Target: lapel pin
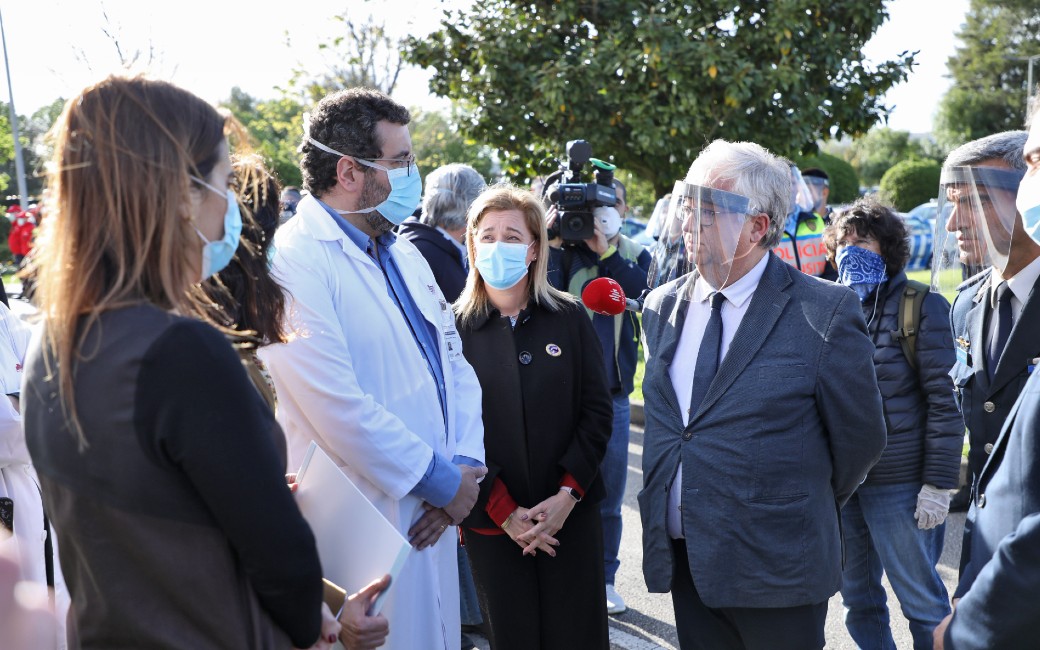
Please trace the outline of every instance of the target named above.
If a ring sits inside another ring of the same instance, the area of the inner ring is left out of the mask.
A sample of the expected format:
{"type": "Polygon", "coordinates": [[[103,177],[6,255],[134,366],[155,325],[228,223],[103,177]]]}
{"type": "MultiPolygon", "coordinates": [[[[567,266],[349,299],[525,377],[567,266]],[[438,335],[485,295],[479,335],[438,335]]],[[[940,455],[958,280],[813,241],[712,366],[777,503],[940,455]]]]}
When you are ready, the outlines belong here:
{"type": "Polygon", "coordinates": [[[546,346],[546,351],[550,356],[554,357],[558,357],[562,354],[562,350],[559,346],[553,343],[551,343],[546,346]]]}

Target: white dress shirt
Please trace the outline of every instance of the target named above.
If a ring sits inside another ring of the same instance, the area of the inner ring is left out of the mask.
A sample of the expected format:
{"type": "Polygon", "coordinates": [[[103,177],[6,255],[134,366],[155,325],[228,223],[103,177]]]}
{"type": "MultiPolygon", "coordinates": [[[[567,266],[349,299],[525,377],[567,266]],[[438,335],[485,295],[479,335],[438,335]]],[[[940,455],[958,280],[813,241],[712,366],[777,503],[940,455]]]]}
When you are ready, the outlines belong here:
{"type": "MultiPolygon", "coordinates": [[[[669,376],[679,404],[685,426],[692,416],[690,403],[694,375],[701,341],[711,313],[710,297],[714,290],[701,276],[695,282],[684,324],[669,371],[669,376]]],[[[732,284],[720,290],[725,299],[721,307],[722,329],[720,341],[720,368],[736,332],[745,314],[766,267],[769,257],[768,253],[749,272],[732,284]]],[[[680,461],[676,476],[669,490],[666,520],[669,535],[674,539],[684,538],[680,508],[681,502],[682,466],[680,461]]]]}
{"type": "MultiPolygon", "coordinates": [[[[1008,286],[1012,293],[1011,303],[1012,311],[1012,322],[1017,323],[1027,300],[1040,275],[1040,257],[1038,257],[1007,281],[1008,286]]],[[[995,305],[995,284],[994,286],[991,305],[995,305]]]]}

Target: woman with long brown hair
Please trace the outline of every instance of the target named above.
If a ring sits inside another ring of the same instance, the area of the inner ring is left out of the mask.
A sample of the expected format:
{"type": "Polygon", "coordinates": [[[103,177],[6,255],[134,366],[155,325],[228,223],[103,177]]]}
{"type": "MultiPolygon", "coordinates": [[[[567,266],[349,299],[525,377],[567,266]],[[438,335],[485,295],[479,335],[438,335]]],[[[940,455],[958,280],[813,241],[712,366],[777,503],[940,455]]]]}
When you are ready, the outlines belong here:
{"type": "Polygon", "coordinates": [[[27,358],[23,405],[27,442],[41,480],[45,504],[58,535],[61,562],[71,596],[70,647],[279,648],[311,646],[322,632],[320,566],[312,533],[293,502],[274,441],[282,435],[271,411],[251,385],[238,358],[221,331],[197,318],[202,294],[190,288],[225,267],[238,246],[241,217],[234,191],[227,135],[233,122],[197,97],[169,83],[111,76],[70,100],[54,128],[55,154],[48,180],[52,198],[38,250],[38,302],[43,323],[42,343],[27,358]]]}

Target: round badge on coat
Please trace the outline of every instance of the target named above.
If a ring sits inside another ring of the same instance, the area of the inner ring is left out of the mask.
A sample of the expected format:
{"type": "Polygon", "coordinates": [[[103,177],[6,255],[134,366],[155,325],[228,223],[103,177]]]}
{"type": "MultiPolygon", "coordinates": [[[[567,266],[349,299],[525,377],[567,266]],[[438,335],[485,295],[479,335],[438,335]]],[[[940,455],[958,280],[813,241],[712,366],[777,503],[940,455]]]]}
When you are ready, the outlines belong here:
{"type": "Polygon", "coordinates": [[[559,346],[553,343],[551,343],[546,346],[546,351],[550,356],[554,357],[558,357],[562,354],[562,350],[559,346]]]}

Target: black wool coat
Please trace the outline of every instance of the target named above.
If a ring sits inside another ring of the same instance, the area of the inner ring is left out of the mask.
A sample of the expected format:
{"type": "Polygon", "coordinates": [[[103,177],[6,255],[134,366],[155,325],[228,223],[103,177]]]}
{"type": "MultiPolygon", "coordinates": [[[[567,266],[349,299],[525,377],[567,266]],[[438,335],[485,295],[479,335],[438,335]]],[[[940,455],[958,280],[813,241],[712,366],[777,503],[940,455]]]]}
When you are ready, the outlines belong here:
{"type": "Polygon", "coordinates": [[[495,478],[501,479],[518,505],[529,508],[556,493],[563,475],[569,472],[586,491],[581,507],[599,501],[605,492],[598,472],[612,429],[612,401],[607,387],[600,344],[583,307],[574,301],[555,313],[535,304],[520,312],[514,330],[509,320],[493,310],[489,317],[458,324],[465,357],[473,367],[481,385],[486,462],[489,472],[482,482],[478,502],[463,525],[470,528],[498,528],[484,510],[495,478]]]}

